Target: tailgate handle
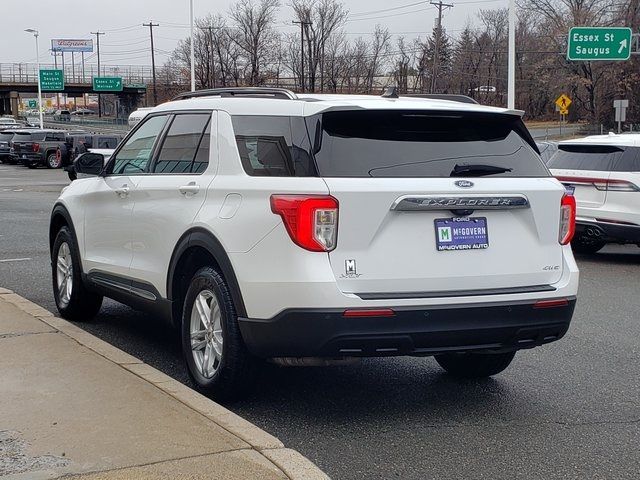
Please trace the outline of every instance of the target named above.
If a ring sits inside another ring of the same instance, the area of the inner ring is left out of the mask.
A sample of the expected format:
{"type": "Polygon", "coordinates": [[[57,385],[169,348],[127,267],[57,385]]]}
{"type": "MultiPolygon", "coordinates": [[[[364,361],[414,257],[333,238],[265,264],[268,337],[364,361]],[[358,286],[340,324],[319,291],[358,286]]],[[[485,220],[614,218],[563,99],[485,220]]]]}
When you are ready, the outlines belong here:
{"type": "Polygon", "coordinates": [[[462,196],[428,195],[402,196],[395,200],[391,207],[392,211],[422,211],[453,210],[493,210],[516,209],[528,208],[530,205],[527,197],[521,194],[507,195],[468,195],[462,196]]]}

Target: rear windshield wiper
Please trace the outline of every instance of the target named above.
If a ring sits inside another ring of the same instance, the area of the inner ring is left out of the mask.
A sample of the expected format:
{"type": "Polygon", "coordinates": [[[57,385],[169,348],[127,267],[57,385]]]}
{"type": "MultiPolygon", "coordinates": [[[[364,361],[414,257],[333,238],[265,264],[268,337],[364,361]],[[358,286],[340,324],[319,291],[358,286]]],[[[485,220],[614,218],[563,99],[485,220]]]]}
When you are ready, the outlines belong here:
{"type": "Polygon", "coordinates": [[[481,164],[468,164],[460,165],[456,164],[450,174],[451,177],[455,177],[466,176],[475,177],[511,172],[512,168],[481,164]]]}

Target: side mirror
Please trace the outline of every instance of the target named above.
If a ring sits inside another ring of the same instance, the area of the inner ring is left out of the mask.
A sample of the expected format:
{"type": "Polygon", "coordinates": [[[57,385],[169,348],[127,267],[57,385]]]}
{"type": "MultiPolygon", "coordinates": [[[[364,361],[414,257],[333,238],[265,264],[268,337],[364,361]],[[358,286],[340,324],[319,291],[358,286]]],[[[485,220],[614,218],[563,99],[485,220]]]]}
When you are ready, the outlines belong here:
{"type": "Polygon", "coordinates": [[[79,177],[81,178],[85,176],[99,176],[104,168],[105,158],[103,154],[87,152],[79,156],[67,170],[70,178],[73,181],[79,177]]]}

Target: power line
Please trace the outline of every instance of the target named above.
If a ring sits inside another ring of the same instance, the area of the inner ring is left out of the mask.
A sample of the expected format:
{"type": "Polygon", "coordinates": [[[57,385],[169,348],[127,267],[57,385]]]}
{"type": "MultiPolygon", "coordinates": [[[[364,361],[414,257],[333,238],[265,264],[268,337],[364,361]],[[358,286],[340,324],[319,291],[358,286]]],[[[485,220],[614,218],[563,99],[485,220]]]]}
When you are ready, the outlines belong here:
{"type": "Polygon", "coordinates": [[[368,20],[372,20],[389,18],[394,17],[415,13],[426,11],[435,9],[432,7],[426,7],[428,8],[423,8],[400,13],[380,16],[361,18],[348,19],[345,23],[368,20]]]}
{"type": "MultiPolygon", "coordinates": [[[[349,16],[364,16],[368,15],[388,12],[419,5],[423,5],[427,2],[423,0],[418,2],[398,6],[385,9],[368,11],[364,12],[358,12],[350,13],[349,16]]],[[[491,1],[497,1],[493,0],[491,1]]]]}

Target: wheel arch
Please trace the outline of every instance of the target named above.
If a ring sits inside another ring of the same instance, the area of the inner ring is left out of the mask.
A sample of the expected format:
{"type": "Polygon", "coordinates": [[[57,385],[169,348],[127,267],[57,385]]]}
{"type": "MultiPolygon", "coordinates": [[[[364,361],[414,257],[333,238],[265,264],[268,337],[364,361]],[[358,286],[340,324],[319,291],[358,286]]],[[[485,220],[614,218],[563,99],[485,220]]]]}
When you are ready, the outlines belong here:
{"type": "Polygon", "coordinates": [[[77,237],[74,225],[70,214],[65,206],[60,203],[56,203],[53,208],[50,219],[49,232],[49,240],[50,254],[51,254],[56,237],[59,231],[62,227],[67,226],[70,230],[76,244],[78,245],[77,237]]]}
{"type": "Polygon", "coordinates": [[[223,246],[213,233],[198,227],[187,231],[180,239],[174,249],[169,266],[167,278],[167,298],[172,302],[172,319],[174,324],[178,326],[182,313],[182,299],[186,293],[190,277],[200,268],[204,266],[211,266],[216,268],[225,279],[235,305],[236,311],[239,316],[246,316],[246,310],[238,282],[230,260],[223,246]]]}

